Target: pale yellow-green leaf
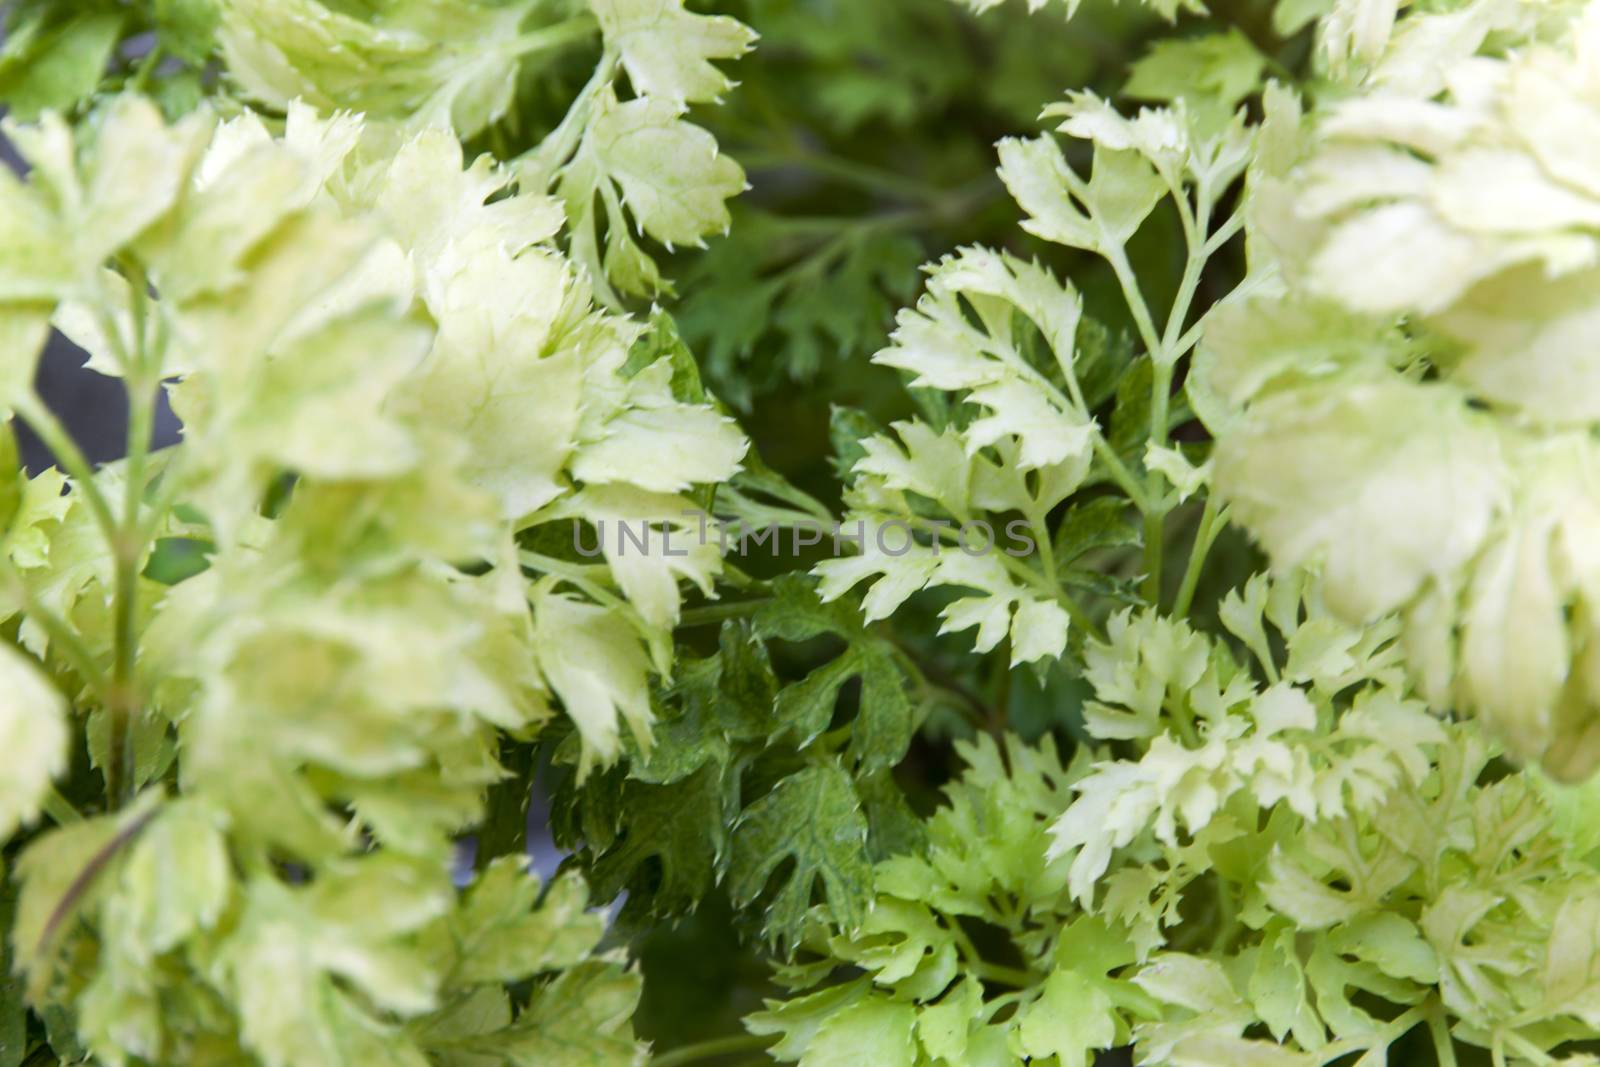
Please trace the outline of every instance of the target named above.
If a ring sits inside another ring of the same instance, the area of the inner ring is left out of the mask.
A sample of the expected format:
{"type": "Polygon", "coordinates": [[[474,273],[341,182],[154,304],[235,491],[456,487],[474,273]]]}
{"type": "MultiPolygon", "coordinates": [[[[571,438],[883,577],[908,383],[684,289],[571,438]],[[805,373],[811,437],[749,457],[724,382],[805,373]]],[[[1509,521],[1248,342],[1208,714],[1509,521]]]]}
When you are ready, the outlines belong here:
{"type": "Polygon", "coordinates": [[[641,95],[658,96],[679,104],[717,100],[732,84],[710,61],[717,59],[736,59],[748,51],[756,37],[753,31],[726,15],[710,16],[685,11],[682,0],[590,0],[608,43],[620,51],[621,62],[635,91],[641,95]]]}
{"type": "Polygon", "coordinates": [[[615,182],[640,231],[667,245],[700,245],[707,236],[724,233],[731,223],[725,202],[746,189],[745,174],[736,161],[720,153],[712,134],[679,118],[673,102],[652,96],[619,103],[611,96],[601,98],[597,114],[588,131],[585,151],[591,152],[608,179],[615,182]]]}
{"type": "Polygon", "coordinates": [[[621,723],[626,723],[640,747],[649,747],[653,717],[649,697],[650,659],[628,623],[616,609],[585,603],[556,592],[546,582],[532,592],[539,666],[584,741],[581,771],[612,762],[621,751],[621,723]]]}
{"type": "Polygon", "coordinates": [[[1259,539],[1280,568],[1316,560],[1323,564],[1329,603],[1352,620],[1370,619],[1407,601],[1431,576],[1448,574],[1478,551],[1505,496],[1505,472],[1496,435],[1451,392],[1398,382],[1356,386],[1336,391],[1300,390],[1269,397],[1253,407],[1244,421],[1220,443],[1215,455],[1215,489],[1233,505],[1237,519],[1259,539]]]}
{"type": "Polygon", "coordinates": [[[0,838],[10,837],[20,826],[37,818],[43,797],[55,778],[67,768],[67,702],[35,660],[8,643],[0,646],[0,713],[0,750],[5,751],[6,771],[0,781],[0,838]]]}

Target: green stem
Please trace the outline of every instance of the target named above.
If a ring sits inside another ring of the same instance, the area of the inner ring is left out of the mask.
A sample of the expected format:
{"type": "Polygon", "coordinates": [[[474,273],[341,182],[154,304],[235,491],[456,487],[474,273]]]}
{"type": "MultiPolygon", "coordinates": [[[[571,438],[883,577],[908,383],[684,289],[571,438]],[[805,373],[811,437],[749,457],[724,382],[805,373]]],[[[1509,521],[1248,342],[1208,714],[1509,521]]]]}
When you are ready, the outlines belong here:
{"type": "Polygon", "coordinates": [[[718,510],[740,521],[758,525],[773,524],[784,526],[798,526],[808,524],[822,528],[825,532],[829,532],[835,520],[831,513],[817,505],[820,510],[814,510],[810,507],[788,507],[759,502],[730,484],[722,488],[717,497],[718,510]]]}
{"type": "Polygon", "coordinates": [[[1009,720],[1009,702],[1011,687],[1011,657],[1012,642],[1009,633],[1001,641],[995,650],[998,654],[992,660],[993,677],[990,684],[991,690],[988,715],[984,727],[1003,748],[1006,730],[1009,720]]]}
{"type": "Polygon", "coordinates": [[[968,964],[968,969],[974,974],[984,980],[1018,989],[1027,989],[1037,984],[1040,980],[1039,976],[1020,968],[1011,967],[979,960],[968,964]]]}
{"type": "Polygon", "coordinates": [[[1212,546],[1223,525],[1221,518],[1222,509],[1214,496],[1208,495],[1188,561],[1171,613],[1177,617],[1185,617],[1189,611],[1205,561],[1212,546]]]}
{"type": "Polygon", "coordinates": [[[1392,1020],[1374,1035],[1370,1034],[1341,1040],[1326,1045],[1315,1053],[1322,1064],[1330,1064],[1359,1052],[1365,1052],[1377,1047],[1391,1045],[1425,1018],[1422,1008],[1414,1007],[1392,1020]]]}
{"type": "Polygon", "coordinates": [[[1503,1031],[1496,1036],[1520,1055],[1543,1067],[1560,1062],[1547,1052],[1522,1035],[1512,1031],[1503,1031]]]}
{"type": "Polygon", "coordinates": [[[1245,212],[1241,209],[1236,211],[1219,227],[1210,235],[1205,244],[1205,252],[1208,257],[1217,251],[1242,229],[1245,221],[1245,212]]]}
{"type": "Polygon", "coordinates": [[[772,598],[764,598],[708,605],[685,610],[681,613],[678,624],[680,628],[719,624],[725,620],[747,616],[772,602],[772,598]]]}
{"type": "Polygon", "coordinates": [[[1125,302],[1132,316],[1143,343],[1153,359],[1157,358],[1161,348],[1160,339],[1156,331],[1153,319],[1125,252],[1120,244],[1114,244],[1111,251],[1105,257],[1112,268],[1117,280],[1125,302]]]}
{"type": "Polygon", "coordinates": [[[773,1037],[762,1035],[735,1035],[712,1039],[674,1049],[653,1057],[650,1062],[650,1067],[676,1067],[740,1053],[764,1050],[774,1043],[773,1037]]]}
{"type": "Polygon", "coordinates": [[[576,97],[559,125],[537,146],[518,160],[517,171],[528,191],[547,192],[562,167],[579,147],[594,101],[613,78],[620,57],[616,51],[608,48],[590,79],[576,97]]]}
{"type": "MultiPolygon", "coordinates": [[[[1158,449],[1168,443],[1172,384],[1184,330],[1204,267],[1209,258],[1208,230],[1210,223],[1211,196],[1204,183],[1196,190],[1197,210],[1191,211],[1182,184],[1172,185],[1173,196],[1182,220],[1188,253],[1183,275],[1158,346],[1151,349],[1152,371],[1151,415],[1148,439],[1158,449]]],[[[1148,473],[1146,485],[1153,507],[1145,515],[1145,569],[1144,594],[1150,604],[1158,605],[1161,597],[1164,554],[1166,508],[1160,501],[1160,473],[1153,470],[1148,473]]],[[[1119,252],[1122,263],[1126,265],[1126,257],[1119,252]]]]}
{"type": "MultiPolygon", "coordinates": [[[[1153,469],[1147,472],[1146,491],[1152,505],[1144,514],[1144,552],[1145,574],[1143,589],[1145,599],[1152,606],[1160,605],[1165,551],[1165,522],[1167,507],[1162,498],[1159,472],[1153,469]]],[[[1156,447],[1164,447],[1166,442],[1172,372],[1172,366],[1158,363],[1153,367],[1151,419],[1148,441],[1156,447]]]]}
{"type": "Polygon", "coordinates": [[[17,413],[30,427],[73,481],[74,491],[82,493],[109,543],[116,538],[118,526],[115,515],[96,481],[92,466],[67,430],[36,394],[29,392],[16,399],[14,406],[17,413]]]}
{"type": "Polygon", "coordinates": [[[833,512],[818,499],[790,484],[786,484],[781,487],[774,487],[766,491],[772,495],[799,508],[827,526],[837,522],[833,512]]]}
{"type": "Polygon", "coordinates": [[[524,550],[519,553],[521,565],[560,578],[578,588],[596,602],[609,607],[625,610],[629,607],[625,600],[606,589],[588,575],[589,570],[609,573],[604,565],[590,566],[571,563],[530,551],[524,550]]]}
{"type": "MultiPolygon", "coordinates": [[[[1045,596],[1058,602],[1073,621],[1100,640],[1104,640],[1105,636],[1101,627],[1088,613],[1060,584],[1053,576],[1048,576],[1024,563],[1019,559],[1001,552],[999,558],[1006,569],[1045,596]]],[[[1040,542],[1042,546],[1048,542],[1040,542]]]]}
{"type": "Polygon", "coordinates": [[[1146,499],[1146,489],[1139,485],[1136,477],[1117,454],[1103,434],[1096,426],[1093,437],[1093,447],[1104,463],[1111,478],[1123,491],[1141,513],[1148,511],[1151,503],[1146,499]]]}
{"type": "Polygon", "coordinates": [[[942,698],[953,707],[977,730],[986,729],[993,716],[990,708],[985,701],[962,682],[934,663],[923,660],[913,648],[902,641],[884,626],[880,626],[885,642],[905,672],[913,677],[926,694],[942,698]]]}
{"type": "Polygon", "coordinates": [[[511,51],[520,56],[561,47],[567,44],[593,36],[599,31],[598,21],[591,15],[584,13],[546,27],[520,35],[511,44],[511,51]]]}
{"type": "Polygon", "coordinates": [[[1157,507],[1145,513],[1143,527],[1144,551],[1144,577],[1141,590],[1146,602],[1152,606],[1158,605],[1161,597],[1165,548],[1165,513],[1157,507]]]}
{"type": "Polygon", "coordinates": [[[1200,739],[1193,712],[1188,702],[1187,692],[1179,692],[1163,705],[1176,727],[1180,737],[1186,747],[1193,749],[1200,747],[1200,739]]]}
{"type": "Polygon", "coordinates": [[[117,549],[113,599],[114,614],[113,659],[108,705],[108,751],[104,770],[108,802],[111,810],[116,810],[129,800],[136,786],[136,756],[132,725],[139,712],[140,701],[136,681],[137,615],[137,590],[140,550],[128,550],[132,539],[118,539],[126,542],[117,549]]]}
{"type": "Polygon", "coordinates": [[[83,816],[59,791],[55,786],[50,785],[41,801],[41,809],[59,826],[66,826],[83,821],[83,816]]]}
{"type": "Polygon", "coordinates": [[[113,663],[107,707],[109,734],[105,775],[109,807],[114,811],[128,801],[137,787],[137,763],[133,727],[142,703],[136,679],[138,635],[138,579],[147,543],[143,535],[147,528],[141,513],[160,376],[160,352],[149,351],[148,336],[149,293],[143,269],[131,265],[127,268],[133,323],[134,351],[126,369],[129,412],[122,507],[115,535],[110,544],[115,566],[113,602],[113,663]]]}
{"type": "Polygon", "coordinates": [[[1059,580],[1052,538],[1042,516],[1027,516],[1031,531],[1039,547],[1041,564],[1045,575],[1054,580],[1059,580]]]}
{"type": "Polygon", "coordinates": [[[129,87],[132,92],[139,93],[144,93],[152,76],[164,57],[164,50],[159,43],[155,43],[141,60],[135,72],[129,87]]]}
{"type": "Polygon", "coordinates": [[[149,458],[156,459],[160,466],[159,479],[154,486],[154,495],[144,507],[137,533],[139,542],[147,547],[156,537],[163,522],[176,506],[178,494],[182,489],[181,462],[185,454],[182,450],[170,448],[157,452],[153,452],[149,458]]]}
{"type": "Polygon", "coordinates": [[[1430,1000],[1425,1009],[1426,1020],[1434,1044],[1439,1067],[1457,1067],[1454,1040],[1450,1033],[1441,1002],[1435,998],[1430,1000]]]}

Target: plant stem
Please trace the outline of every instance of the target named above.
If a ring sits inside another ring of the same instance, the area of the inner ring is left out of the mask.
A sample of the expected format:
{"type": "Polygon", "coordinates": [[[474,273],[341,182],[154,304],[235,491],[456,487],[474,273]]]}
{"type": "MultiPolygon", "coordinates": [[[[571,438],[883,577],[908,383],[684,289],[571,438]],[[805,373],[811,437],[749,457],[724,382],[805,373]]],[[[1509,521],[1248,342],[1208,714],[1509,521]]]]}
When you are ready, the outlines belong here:
{"type": "Polygon", "coordinates": [[[516,171],[526,187],[524,191],[546,193],[563,166],[578,148],[595,100],[612,80],[620,57],[614,48],[606,50],[589,81],[582,89],[557,127],[534,149],[516,160],[516,171]]]}
{"type": "Polygon", "coordinates": [[[1011,967],[980,960],[968,964],[968,969],[982,979],[1018,989],[1026,989],[1036,984],[1039,980],[1038,976],[1023,969],[1011,967]]]}
{"type": "Polygon", "coordinates": [[[114,597],[113,664],[107,708],[109,733],[105,773],[108,802],[113,811],[128,801],[137,787],[137,757],[134,739],[134,722],[139,715],[141,702],[136,675],[138,634],[138,584],[140,565],[147,545],[141,512],[159,381],[158,353],[149,351],[147,322],[149,299],[146,276],[140,267],[127,267],[132,309],[135,350],[127,368],[129,422],[127,430],[124,493],[120,519],[110,545],[115,564],[114,597]]]}
{"type": "Polygon", "coordinates": [[[1144,576],[1142,592],[1146,601],[1153,606],[1159,603],[1162,588],[1165,547],[1165,513],[1158,508],[1153,508],[1145,514],[1143,526],[1144,552],[1144,576]]]}
{"type": "Polygon", "coordinates": [[[653,1057],[649,1067],[675,1067],[739,1053],[764,1050],[774,1043],[773,1038],[763,1035],[733,1035],[727,1037],[712,1039],[677,1048],[653,1057]]]}
{"type": "Polygon", "coordinates": [[[64,426],[35,393],[29,392],[16,399],[14,407],[17,413],[30,427],[73,481],[74,491],[82,493],[108,541],[116,536],[117,522],[108,502],[95,479],[93,467],[64,426]]]}
{"type": "Polygon", "coordinates": [[[1061,585],[1053,576],[1048,576],[1024,563],[1015,557],[1003,553],[998,556],[1004,568],[1048,598],[1056,600],[1074,622],[1099,639],[1104,640],[1103,630],[1080,604],[1061,585]]]}
{"type": "Polygon", "coordinates": [[[1101,431],[1096,426],[1093,436],[1093,447],[1104,463],[1112,480],[1128,495],[1131,501],[1142,513],[1148,510],[1149,504],[1144,487],[1140,486],[1136,478],[1112,447],[1101,431]]]}
{"type": "Polygon", "coordinates": [[[1543,1067],[1547,1065],[1561,1062],[1522,1035],[1513,1031],[1504,1031],[1497,1035],[1505,1045],[1509,1046],[1518,1054],[1543,1067]]]}
{"type": "Polygon", "coordinates": [[[1116,277],[1125,302],[1133,318],[1141,338],[1152,359],[1156,358],[1161,349],[1160,339],[1156,331],[1152,316],[1124,250],[1120,244],[1115,244],[1105,256],[1116,277]]]}
{"type": "Polygon", "coordinates": [[[885,641],[904,669],[918,680],[928,693],[945,696],[960,712],[975,729],[984,730],[993,717],[993,712],[987,703],[960,680],[935,663],[925,660],[912,648],[888,630],[887,626],[880,626],[885,641]]]}
{"type": "Polygon", "coordinates": [[[51,785],[47,789],[41,801],[41,809],[59,826],[66,826],[83,821],[83,816],[59,791],[55,786],[51,785]]]}
{"type": "Polygon", "coordinates": [[[599,32],[599,24],[592,15],[585,13],[548,26],[522,34],[512,41],[510,50],[519,56],[525,56],[540,51],[553,49],[594,35],[599,32]]]}
{"type": "Polygon", "coordinates": [[[139,713],[136,673],[138,557],[119,547],[115,564],[113,662],[107,713],[109,717],[107,755],[104,770],[108,803],[111,810],[117,810],[129,799],[136,786],[136,757],[133,735],[133,721],[139,713]]]}
{"type": "Polygon", "coordinates": [[[586,572],[592,569],[606,570],[603,564],[596,568],[564,561],[530,551],[525,550],[518,553],[522,566],[558,577],[575,586],[599,604],[627,611],[628,603],[589,577],[586,572]]]}
{"type": "MultiPolygon", "coordinates": [[[[1191,211],[1182,183],[1172,183],[1172,192],[1182,220],[1188,252],[1184,272],[1159,343],[1150,353],[1152,361],[1151,412],[1148,440],[1153,447],[1162,448],[1168,443],[1172,384],[1184,329],[1204,267],[1210,256],[1208,233],[1210,222],[1211,196],[1203,181],[1196,191],[1197,209],[1191,211]]],[[[1160,474],[1153,470],[1148,472],[1146,484],[1152,507],[1146,512],[1144,527],[1145,569],[1144,594],[1149,604],[1158,605],[1161,597],[1164,554],[1166,508],[1160,501],[1160,474]]],[[[1126,258],[1123,254],[1120,261],[1126,266],[1126,258]]]]}
{"type": "Polygon", "coordinates": [[[1043,515],[1037,516],[1029,515],[1027,518],[1033,535],[1039,548],[1041,565],[1046,576],[1053,580],[1058,580],[1057,567],[1052,539],[1043,515]]]}
{"type": "Polygon", "coordinates": [[[1189,611],[1206,558],[1223,525],[1220,521],[1221,508],[1215,496],[1208,494],[1188,562],[1172,610],[1174,616],[1185,617],[1189,611]]]}
{"type": "Polygon", "coordinates": [[[164,57],[164,49],[158,41],[150,49],[142,59],[136,69],[129,87],[134,93],[144,93],[152,76],[164,57]]]}
{"type": "Polygon", "coordinates": [[[1454,1044],[1441,1003],[1435,998],[1431,998],[1425,1010],[1426,1019],[1435,1048],[1439,1067],[1458,1067],[1454,1044]]]}
{"type": "Polygon", "coordinates": [[[767,604],[772,602],[772,598],[763,598],[707,605],[684,610],[680,615],[678,623],[679,628],[718,624],[728,619],[738,618],[751,614],[767,604]]]}
{"type": "Polygon", "coordinates": [[[761,525],[776,525],[784,527],[828,530],[836,521],[825,509],[819,513],[808,507],[779,506],[755,500],[730,485],[722,487],[717,499],[717,510],[739,521],[761,525]]]}

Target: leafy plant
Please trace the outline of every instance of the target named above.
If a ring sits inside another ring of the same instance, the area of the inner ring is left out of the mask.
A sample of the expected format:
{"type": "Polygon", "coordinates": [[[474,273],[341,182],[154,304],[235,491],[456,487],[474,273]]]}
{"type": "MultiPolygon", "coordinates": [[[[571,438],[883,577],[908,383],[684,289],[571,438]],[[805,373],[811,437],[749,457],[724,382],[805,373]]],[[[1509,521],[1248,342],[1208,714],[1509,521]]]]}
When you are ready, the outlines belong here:
{"type": "Polygon", "coordinates": [[[803,1067],[1086,1067],[1122,1056],[1151,1067],[1600,1063],[1600,839],[1595,808],[1599,508],[1593,467],[1594,13],[1585,4],[1312,2],[1110,5],[803,0],[292,0],[8,4],[0,86],[19,169],[0,173],[0,722],[8,984],[0,1001],[0,1064],[358,1067],[798,1062],[803,1067]],[[71,341],[127,395],[125,456],[95,468],[35,377],[47,340],[71,341]],[[151,445],[161,401],[182,420],[180,445],[151,445]],[[20,431],[45,445],[57,466],[21,470],[20,431]]]}

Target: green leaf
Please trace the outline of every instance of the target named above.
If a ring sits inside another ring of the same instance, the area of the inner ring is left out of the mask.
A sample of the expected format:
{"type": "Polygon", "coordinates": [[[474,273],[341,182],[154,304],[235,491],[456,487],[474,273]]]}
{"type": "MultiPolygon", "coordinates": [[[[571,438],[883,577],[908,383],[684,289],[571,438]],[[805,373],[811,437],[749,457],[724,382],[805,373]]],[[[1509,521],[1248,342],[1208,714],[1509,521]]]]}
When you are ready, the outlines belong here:
{"type": "Polygon", "coordinates": [[[1132,547],[1141,543],[1141,531],[1131,519],[1129,505],[1122,498],[1108,496],[1097,498],[1070,508],[1057,526],[1054,538],[1054,550],[1058,564],[1068,564],[1089,553],[1105,549],[1132,547]]]}
{"type": "Polygon", "coordinates": [[[43,798],[54,778],[63,773],[67,765],[67,702],[34,659],[7,643],[0,643],[0,750],[10,753],[15,762],[0,788],[0,839],[8,838],[21,826],[38,817],[43,798]]]}
{"type": "Polygon", "coordinates": [[[590,962],[565,972],[552,983],[539,990],[514,1025],[486,1044],[487,1051],[505,1056],[516,1067],[644,1067],[647,1051],[635,1040],[629,1023],[640,996],[640,977],[613,964],[590,962]]]}
{"type": "Polygon", "coordinates": [[[660,96],[682,108],[686,103],[716,100],[733,84],[708,61],[715,59],[735,59],[747,53],[757,35],[747,27],[727,16],[704,16],[685,11],[680,0],[590,0],[608,43],[620,51],[621,61],[635,92],[642,96],[660,96]]]}
{"type": "Polygon", "coordinates": [[[387,4],[373,9],[308,0],[241,0],[225,4],[218,36],[228,73],[251,101],[282,111],[297,97],[326,113],[342,109],[409,124],[414,130],[440,125],[468,138],[504,116],[511,107],[522,51],[502,46],[515,41],[534,4],[529,0],[490,5],[460,2],[387,4]]]}
{"type": "Polygon", "coordinates": [[[587,890],[577,873],[561,874],[542,897],[539,879],[527,871],[526,857],[504,856],[493,861],[469,887],[450,923],[454,965],[450,972],[454,981],[464,984],[509,983],[546,972],[577,966],[595,949],[605,930],[602,916],[587,912],[587,890]]]}
{"type": "Polygon", "coordinates": [[[34,839],[17,859],[15,877],[21,886],[9,941],[14,951],[14,971],[27,977],[29,1001],[37,1003],[52,978],[65,935],[76,933],[76,919],[103,895],[127,846],[155,815],[159,798],[147,795],[145,800],[118,815],[94,818],[55,829],[34,839]]]}
{"type": "Polygon", "coordinates": [[[677,320],[665,310],[656,309],[650,318],[649,327],[630,348],[623,372],[630,377],[664,359],[670,368],[670,387],[672,396],[680,403],[700,405],[714,403],[702,381],[698,361],[683,337],[677,320]]]}
{"type": "Polygon", "coordinates": [[[1259,89],[1266,61],[1246,36],[1235,27],[1222,32],[1181,39],[1164,39],[1156,42],[1145,55],[1134,64],[1123,88],[1124,95],[1138,99],[1166,102],[1203,101],[1223,112],[1231,112],[1239,102],[1259,89]]]}
{"type": "Polygon", "coordinates": [[[887,430],[863,410],[835,404],[830,407],[829,436],[831,447],[830,463],[841,482],[851,480],[856,465],[867,453],[864,443],[874,437],[883,435],[887,430]]]}
{"type": "Polygon", "coordinates": [[[725,201],[745,190],[744,170],[731,158],[718,153],[715,139],[706,131],[680,119],[675,104],[659,98],[647,97],[621,102],[604,97],[584,143],[608,181],[614,181],[626,206],[643,232],[667,245],[700,245],[707,236],[726,231],[731,223],[725,201]],[[662,159],[673,160],[672,168],[661,167],[662,159]]]}
{"type": "Polygon", "coordinates": [[[1019,1037],[1022,1050],[1035,1059],[1056,1056],[1063,1067],[1089,1067],[1094,1052],[1108,1048],[1115,1042],[1118,1029],[1112,1003],[1104,992],[1070,970],[1058,969],[1045,979],[1037,999],[1019,1012],[1019,1037]]]}
{"type": "Polygon", "coordinates": [[[214,50],[216,32],[222,18],[221,7],[217,0],[155,0],[155,17],[163,48],[192,64],[203,65],[214,50]]]}
{"type": "Polygon", "coordinates": [[[793,866],[777,880],[767,911],[767,937],[791,951],[798,942],[818,888],[836,924],[848,930],[861,923],[870,887],[870,869],[866,856],[868,826],[850,777],[835,763],[813,765],[786,778],[742,813],[733,834],[729,889],[736,903],[743,906],[763,896],[773,875],[790,860],[793,866]]]}
{"type": "Polygon", "coordinates": [[[648,745],[652,720],[647,677],[652,665],[639,642],[613,610],[553,593],[536,594],[534,605],[535,631],[541,669],[573,718],[584,741],[581,775],[595,764],[606,765],[621,752],[620,724],[625,721],[641,748],[648,745]]]}
{"type": "Polygon", "coordinates": [[[73,110],[96,89],[122,33],[125,17],[122,11],[84,4],[89,9],[67,14],[43,7],[7,28],[5,45],[0,51],[0,97],[13,117],[28,121],[48,110],[73,110]]]}
{"type": "Polygon", "coordinates": [[[717,883],[727,861],[727,831],[736,811],[721,766],[709,764],[684,779],[662,786],[628,781],[622,800],[627,817],[622,837],[593,860],[592,875],[597,892],[605,900],[627,887],[633,908],[668,913],[689,908],[717,883]]]}
{"type": "Polygon", "coordinates": [[[829,1016],[816,1031],[799,1062],[802,1067],[854,1067],[865,1062],[884,1067],[913,1067],[917,1062],[917,1050],[914,1035],[916,1012],[911,1005],[898,1003],[870,996],[829,1016]]]}
{"type": "Polygon", "coordinates": [[[147,964],[219,922],[234,893],[234,879],[222,812],[202,800],[180,799],[167,804],[140,834],[122,863],[115,906],[105,926],[108,939],[123,942],[118,949],[147,964]]]}
{"type": "Polygon", "coordinates": [[[1326,579],[1328,603],[1350,620],[1365,620],[1403,604],[1433,575],[1447,572],[1474,555],[1484,542],[1506,475],[1491,428],[1452,394],[1397,381],[1358,386],[1332,393],[1300,390],[1274,395],[1254,406],[1247,420],[1222,440],[1216,451],[1215,484],[1241,521],[1284,568],[1319,558],[1326,579]]]}
{"type": "Polygon", "coordinates": [[[757,633],[790,641],[803,641],[827,635],[846,641],[845,652],[778,692],[776,701],[777,735],[791,738],[803,750],[827,729],[835,715],[841,690],[851,679],[861,679],[860,700],[852,725],[848,755],[865,776],[898,764],[908,749],[915,726],[915,711],[906,693],[902,670],[890,645],[864,628],[852,612],[821,603],[807,582],[788,575],[774,583],[775,599],[758,611],[754,621],[757,633]]]}

